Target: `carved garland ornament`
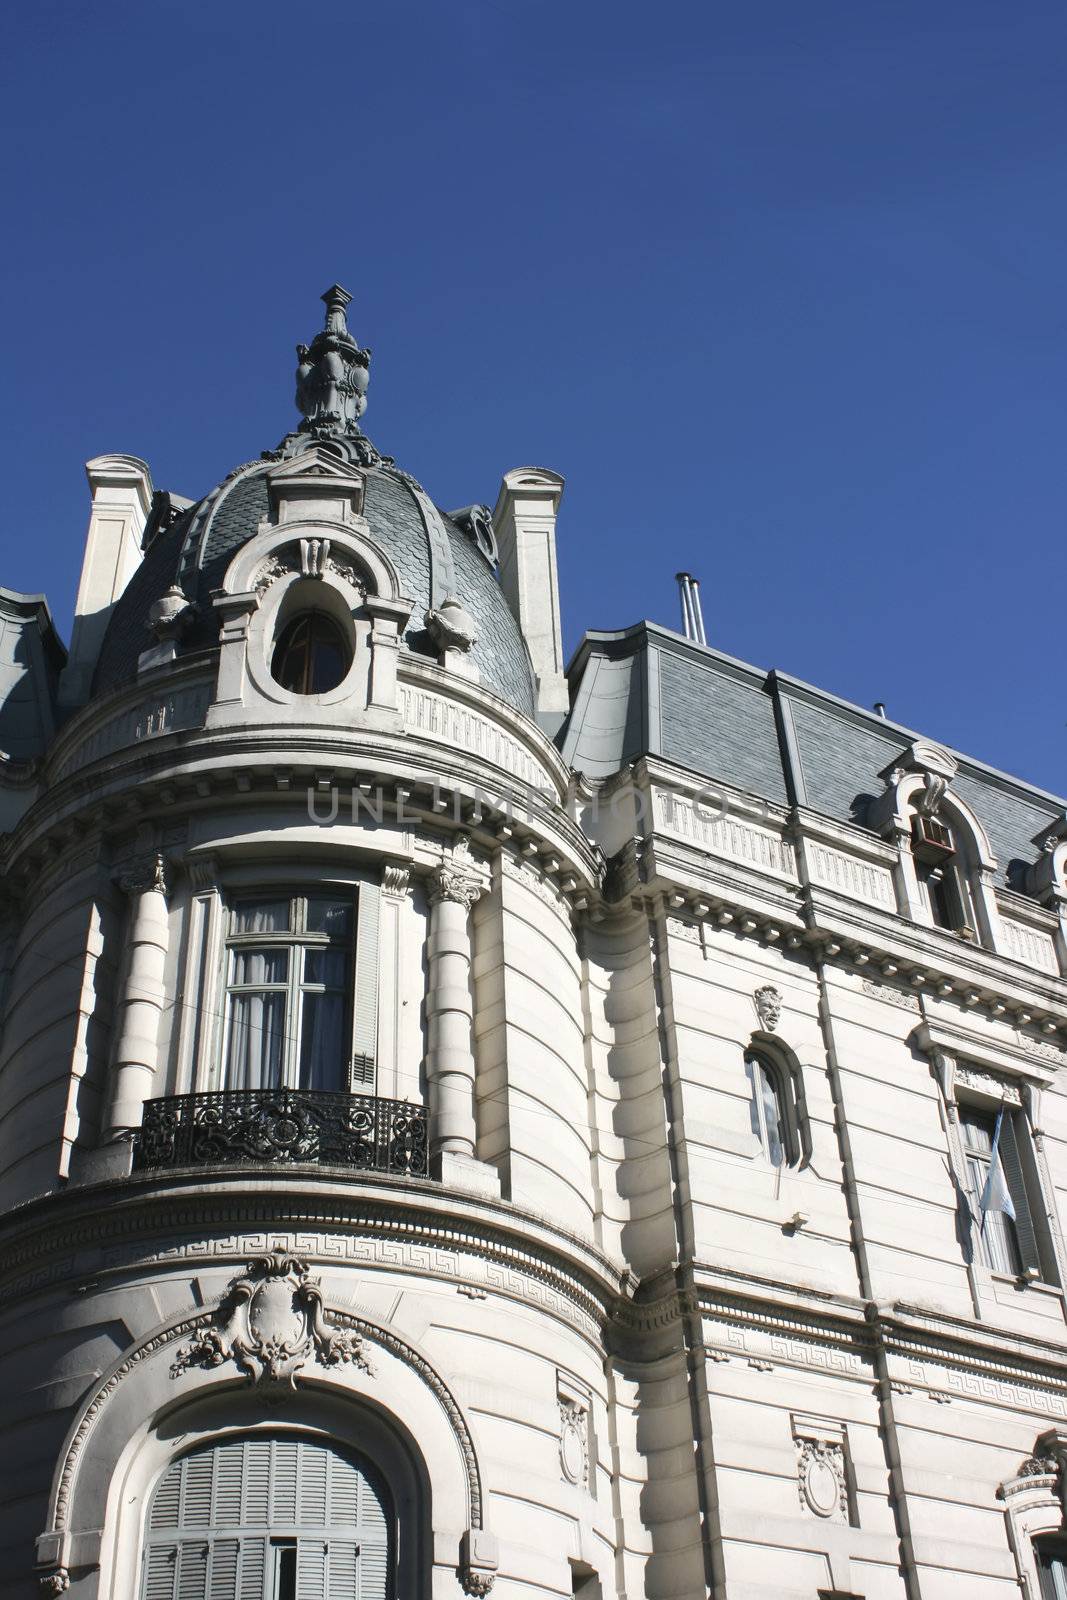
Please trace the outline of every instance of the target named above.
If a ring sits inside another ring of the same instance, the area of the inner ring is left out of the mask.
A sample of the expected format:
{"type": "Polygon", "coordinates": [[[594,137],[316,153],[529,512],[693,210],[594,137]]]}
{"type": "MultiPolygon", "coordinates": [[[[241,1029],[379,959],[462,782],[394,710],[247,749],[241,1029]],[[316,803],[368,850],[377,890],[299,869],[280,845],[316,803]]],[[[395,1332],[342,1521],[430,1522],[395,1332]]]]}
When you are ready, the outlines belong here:
{"type": "Polygon", "coordinates": [[[296,1256],[276,1252],[255,1260],[246,1274],[232,1282],[230,1294],[215,1324],[199,1329],[191,1341],[180,1349],[170,1369],[174,1378],[193,1366],[217,1367],[231,1360],[257,1384],[265,1379],[288,1382],[294,1388],[297,1372],[314,1356],[322,1365],[354,1364],[372,1376],[374,1371],[363,1352],[362,1336],[333,1327],[325,1320],[321,1282],[309,1274],[307,1263],[296,1256]]]}

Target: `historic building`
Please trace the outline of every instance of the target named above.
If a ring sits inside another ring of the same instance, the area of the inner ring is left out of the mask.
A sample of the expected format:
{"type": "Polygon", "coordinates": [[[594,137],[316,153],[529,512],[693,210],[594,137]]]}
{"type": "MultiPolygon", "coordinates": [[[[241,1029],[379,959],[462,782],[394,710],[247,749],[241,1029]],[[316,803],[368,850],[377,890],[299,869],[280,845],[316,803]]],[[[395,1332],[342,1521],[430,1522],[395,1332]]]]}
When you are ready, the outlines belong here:
{"type": "Polygon", "coordinates": [[[122,454],[89,461],[90,519],[70,651],[59,642],[43,597],[0,592],[0,970],[0,1593],[99,1600],[513,1600],[579,1595],[585,1600],[1036,1600],[1067,1595],[1064,1188],[1067,1184],[1067,816],[1061,801],[792,678],[729,659],[693,638],[648,624],[588,635],[564,669],[554,543],[563,479],[539,467],[506,472],[495,504],[448,512],[360,431],[369,366],[332,288],[324,328],[298,355],[298,428],[196,501],[154,488],[146,463],[122,454]]]}

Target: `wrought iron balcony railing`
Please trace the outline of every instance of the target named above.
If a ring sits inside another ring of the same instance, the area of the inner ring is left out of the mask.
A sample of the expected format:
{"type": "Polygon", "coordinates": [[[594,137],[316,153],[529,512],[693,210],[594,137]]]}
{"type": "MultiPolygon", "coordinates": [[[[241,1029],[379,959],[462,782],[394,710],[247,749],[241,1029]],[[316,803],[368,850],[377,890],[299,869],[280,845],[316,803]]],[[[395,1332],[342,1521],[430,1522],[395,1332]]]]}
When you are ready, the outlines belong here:
{"type": "Polygon", "coordinates": [[[318,1164],[405,1175],[426,1176],[428,1169],[427,1114],[423,1106],[372,1096],[284,1088],[196,1093],[148,1100],[134,1147],[133,1170],[153,1170],[173,1167],[248,1164],[318,1164]]]}

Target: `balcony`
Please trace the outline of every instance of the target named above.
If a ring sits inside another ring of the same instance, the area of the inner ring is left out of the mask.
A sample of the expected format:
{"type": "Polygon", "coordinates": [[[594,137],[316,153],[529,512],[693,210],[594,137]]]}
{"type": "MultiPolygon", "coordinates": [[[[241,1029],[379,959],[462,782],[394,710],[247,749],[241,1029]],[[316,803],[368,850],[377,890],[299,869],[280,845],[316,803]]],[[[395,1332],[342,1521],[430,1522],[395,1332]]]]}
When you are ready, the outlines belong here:
{"type": "Polygon", "coordinates": [[[196,1093],[148,1100],[134,1147],[133,1170],[154,1171],[171,1168],[246,1165],[318,1165],[409,1176],[428,1175],[427,1113],[423,1106],[372,1096],[284,1088],[196,1093]]]}

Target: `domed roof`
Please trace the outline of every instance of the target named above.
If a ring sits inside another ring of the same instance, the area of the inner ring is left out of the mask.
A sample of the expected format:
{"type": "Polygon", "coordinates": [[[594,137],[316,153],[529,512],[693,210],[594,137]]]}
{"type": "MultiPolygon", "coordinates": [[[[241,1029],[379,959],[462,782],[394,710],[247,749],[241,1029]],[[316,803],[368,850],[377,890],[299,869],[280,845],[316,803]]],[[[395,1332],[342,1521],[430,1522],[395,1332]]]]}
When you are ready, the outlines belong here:
{"type": "Polygon", "coordinates": [[[535,685],[528,650],[498,581],[487,511],[479,507],[452,517],[437,509],[414,478],[380,455],[355,422],[365,403],[367,351],[360,351],[343,323],[347,296],[335,286],[323,296],[328,308],[326,328],[309,347],[298,346],[297,401],[306,418],[299,428],[260,460],[239,467],[197,505],[171,512],[170,522],[153,535],[143,561],[117,603],[106,630],[94,677],[94,693],[106,692],[134,678],[139,654],[151,643],[149,608],[176,583],[196,607],[194,622],[182,636],[182,654],[218,645],[218,626],[211,599],[236,551],[256,535],[270,513],[267,475],[275,464],[325,442],[365,474],[364,513],[371,537],[395,563],[404,593],[416,602],[401,647],[436,660],[440,650],[425,627],[425,612],[454,595],[474,620],[478,636],[469,656],[483,685],[529,716],[534,713],[535,685]],[[361,385],[334,382],[339,360],[361,371],[361,385]]]}

